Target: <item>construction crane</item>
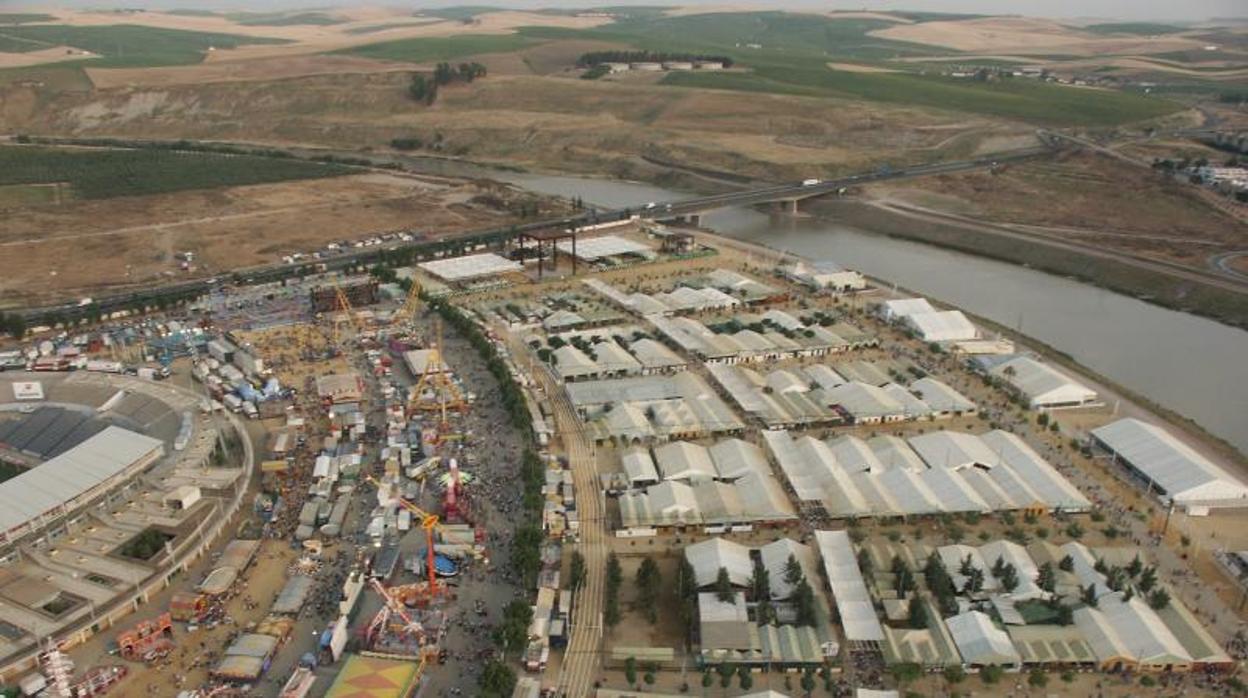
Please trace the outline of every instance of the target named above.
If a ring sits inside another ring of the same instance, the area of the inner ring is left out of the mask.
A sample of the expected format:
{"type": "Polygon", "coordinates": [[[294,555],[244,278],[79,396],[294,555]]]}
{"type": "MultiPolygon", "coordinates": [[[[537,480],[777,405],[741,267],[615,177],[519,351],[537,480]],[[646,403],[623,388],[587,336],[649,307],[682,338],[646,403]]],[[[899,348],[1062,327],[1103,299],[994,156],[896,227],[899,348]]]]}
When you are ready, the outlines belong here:
{"type": "MultiPolygon", "coordinates": [[[[436,565],[434,543],[434,530],[440,527],[439,517],[425,511],[401,496],[396,496],[398,503],[414,515],[420,518],[421,526],[426,531],[426,558],[425,563],[428,582],[427,592],[429,601],[431,604],[440,591],[436,579],[436,565]]],[[[380,489],[380,484],[375,478],[367,477],[368,481],[380,489]]]]}
{"type": "Polygon", "coordinates": [[[412,390],[410,406],[411,411],[436,411],[440,413],[440,430],[445,431],[450,425],[447,414],[449,410],[463,411],[468,404],[450,376],[449,368],[443,361],[441,352],[442,338],[441,323],[435,321],[435,338],[427,356],[424,371],[412,390]],[[434,394],[432,399],[424,399],[425,388],[431,388],[434,394]]]}
{"type": "Polygon", "coordinates": [[[334,317],[333,332],[334,345],[341,345],[343,338],[343,327],[348,324],[354,330],[357,337],[363,334],[363,329],[355,316],[353,307],[344,291],[335,279],[333,286],[336,295],[338,314],[334,317]]]}
{"type": "Polygon", "coordinates": [[[398,324],[412,321],[420,302],[420,295],[423,289],[420,283],[413,277],[404,305],[392,316],[392,324],[398,324]]]}

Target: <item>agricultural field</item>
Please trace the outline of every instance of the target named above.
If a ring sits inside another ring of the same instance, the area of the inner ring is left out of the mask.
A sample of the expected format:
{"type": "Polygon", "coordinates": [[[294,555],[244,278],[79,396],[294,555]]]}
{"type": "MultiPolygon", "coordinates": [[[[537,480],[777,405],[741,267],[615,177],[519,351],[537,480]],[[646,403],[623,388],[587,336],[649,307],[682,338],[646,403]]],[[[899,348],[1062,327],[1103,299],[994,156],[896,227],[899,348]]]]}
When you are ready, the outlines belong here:
{"type": "Polygon", "coordinates": [[[23,51],[68,47],[93,54],[92,65],[98,67],[137,67],[192,64],[201,62],[210,51],[231,49],[250,44],[282,44],[285,40],[218,33],[197,32],[135,25],[90,26],[44,25],[5,26],[0,35],[0,51],[12,51],[15,46],[34,46],[23,51]]]}
{"type": "Polygon", "coordinates": [[[335,53],[358,56],[371,59],[419,63],[454,60],[482,54],[514,51],[529,46],[532,42],[524,37],[513,34],[489,35],[464,34],[455,36],[441,37],[412,38],[364,45],[340,50],[335,53]]]}
{"type": "Polygon", "coordinates": [[[15,25],[36,22],[43,22],[52,21],[56,18],[51,15],[38,13],[0,13],[0,25],[15,25]]]}
{"type": "Polygon", "coordinates": [[[820,68],[802,68],[775,65],[757,68],[749,76],[721,73],[670,73],[662,82],[667,85],[713,89],[728,89],[860,99],[922,106],[951,111],[961,111],[1049,126],[1106,126],[1150,119],[1173,113],[1184,108],[1181,104],[1137,94],[1110,90],[1069,87],[1022,79],[1006,79],[993,82],[980,82],[964,79],[891,73],[871,73],[820,68]]]}
{"type": "Polygon", "coordinates": [[[101,199],[292,180],[323,178],[347,174],[353,170],[344,166],[283,159],[204,153],[177,152],[166,150],[134,150],[66,149],[35,146],[0,146],[0,185],[39,185],[66,183],[76,199],[101,199]]]}
{"type": "Polygon", "coordinates": [[[1083,30],[1100,34],[1131,34],[1148,36],[1180,33],[1188,30],[1188,28],[1167,24],[1144,22],[1120,22],[1118,23],[1102,23],[1089,25],[1082,28],[1083,30]]]}

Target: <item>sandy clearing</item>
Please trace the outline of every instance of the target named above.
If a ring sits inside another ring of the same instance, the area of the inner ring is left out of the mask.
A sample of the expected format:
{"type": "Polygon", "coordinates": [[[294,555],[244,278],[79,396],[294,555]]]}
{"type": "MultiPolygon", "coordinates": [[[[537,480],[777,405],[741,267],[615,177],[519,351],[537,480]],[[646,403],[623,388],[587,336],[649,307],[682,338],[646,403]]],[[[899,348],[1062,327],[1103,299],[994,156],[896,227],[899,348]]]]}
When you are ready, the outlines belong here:
{"type": "Polygon", "coordinates": [[[97,58],[96,55],[76,48],[65,46],[57,46],[41,50],[21,53],[0,53],[0,69],[22,67],[68,61],[73,61],[97,58]]]}
{"type": "Polygon", "coordinates": [[[100,89],[129,86],[156,87],[184,84],[196,84],[264,80],[276,80],[326,74],[370,73],[412,70],[411,66],[346,55],[307,55],[258,59],[250,61],[225,61],[186,66],[175,66],[155,68],[89,68],[87,72],[93,83],[100,89]]]}
{"type": "Polygon", "coordinates": [[[870,32],[872,36],[902,41],[939,46],[967,52],[1003,52],[1011,54],[1100,55],[1111,53],[1133,53],[1142,54],[1189,50],[1201,47],[1201,42],[1177,37],[1112,37],[1090,34],[1047,20],[1017,17],[992,17],[988,18],[954,21],[940,21],[895,26],[870,32]]]}
{"type": "Polygon", "coordinates": [[[894,73],[899,71],[893,69],[877,66],[849,63],[830,62],[826,64],[831,69],[845,72],[858,73],[894,73]]]}

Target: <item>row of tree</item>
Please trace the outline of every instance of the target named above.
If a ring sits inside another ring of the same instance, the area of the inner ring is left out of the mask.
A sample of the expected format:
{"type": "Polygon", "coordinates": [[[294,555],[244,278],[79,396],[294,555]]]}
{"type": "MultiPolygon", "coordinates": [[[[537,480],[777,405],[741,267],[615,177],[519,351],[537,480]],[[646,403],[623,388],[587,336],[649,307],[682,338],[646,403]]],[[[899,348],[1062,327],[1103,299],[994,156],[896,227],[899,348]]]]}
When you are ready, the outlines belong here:
{"type": "Polygon", "coordinates": [[[709,61],[721,63],[725,67],[731,67],[734,61],[730,56],[675,52],[658,52],[638,50],[614,50],[584,53],[577,61],[578,67],[590,67],[605,63],[665,62],[676,61],[709,61]]]}
{"type": "Polygon", "coordinates": [[[447,62],[443,62],[438,64],[432,74],[417,73],[413,74],[409,87],[409,96],[416,101],[431,105],[436,101],[439,88],[449,86],[456,83],[466,84],[486,76],[487,70],[484,65],[476,62],[464,63],[454,66],[447,62]]]}
{"type": "Polygon", "coordinates": [[[0,334],[7,334],[16,339],[22,339],[25,335],[27,331],[27,324],[24,316],[16,313],[8,314],[0,312],[0,334]]]}

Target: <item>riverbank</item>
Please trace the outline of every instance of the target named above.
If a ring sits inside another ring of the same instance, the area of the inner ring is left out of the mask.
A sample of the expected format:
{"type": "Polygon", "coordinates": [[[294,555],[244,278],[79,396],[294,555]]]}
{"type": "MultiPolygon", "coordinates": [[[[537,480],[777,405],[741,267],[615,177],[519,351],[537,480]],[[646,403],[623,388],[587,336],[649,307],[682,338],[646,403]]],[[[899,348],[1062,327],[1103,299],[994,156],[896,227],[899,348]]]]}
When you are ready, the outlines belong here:
{"type": "Polygon", "coordinates": [[[1182,278],[1116,261],[1013,236],[1001,236],[946,221],[911,216],[854,199],[812,202],[809,209],[812,213],[867,232],[908,239],[1044,271],[1126,295],[1167,308],[1209,318],[1233,327],[1248,328],[1248,294],[1234,291],[1189,278],[1182,278]]]}
{"type": "MultiPolygon", "coordinates": [[[[1096,390],[1110,407],[1121,401],[1115,408],[1121,416],[1134,416],[1166,424],[1191,446],[1215,460],[1233,465],[1248,480],[1248,456],[1233,444],[1211,433],[1194,421],[1080,364],[1069,355],[1041,341],[1013,330],[992,320],[958,307],[982,329],[1014,341],[1018,349],[1030,351],[1061,367],[1096,390]]],[[[723,245],[779,263],[804,259],[804,257],[763,244],[724,236],[710,230],[703,230],[697,233],[717,245],[723,245]]],[[[892,297],[923,295],[891,281],[866,275],[871,283],[892,297]]],[[[939,299],[932,299],[936,304],[953,308],[957,307],[939,299]]]]}

